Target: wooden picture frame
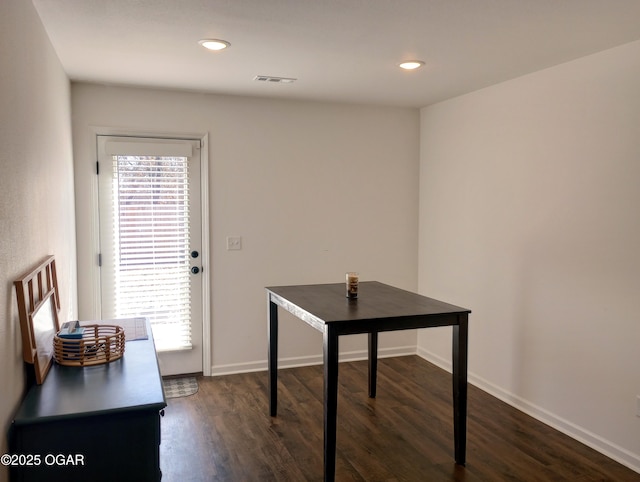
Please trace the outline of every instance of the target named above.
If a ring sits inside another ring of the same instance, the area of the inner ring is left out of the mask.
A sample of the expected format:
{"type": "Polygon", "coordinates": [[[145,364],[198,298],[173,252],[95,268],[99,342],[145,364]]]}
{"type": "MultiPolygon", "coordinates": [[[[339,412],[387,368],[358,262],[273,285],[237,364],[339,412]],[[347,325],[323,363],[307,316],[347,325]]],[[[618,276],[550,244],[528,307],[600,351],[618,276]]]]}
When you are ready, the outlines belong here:
{"type": "Polygon", "coordinates": [[[53,337],[59,329],[58,313],[60,309],[60,305],[54,256],[49,256],[32,270],[14,282],[16,290],[23,348],[23,358],[26,363],[33,365],[36,384],[42,384],[52,363],[53,343],[53,337]]]}
{"type": "Polygon", "coordinates": [[[52,290],[47,293],[42,301],[37,305],[35,309],[29,316],[30,327],[32,331],[35,351],[34,356],[34,364],[36,382],[42,385],[52,363],[54,335],[59,331],[59,323],[57,313],[54,303],[55,290],[52,290]]]}

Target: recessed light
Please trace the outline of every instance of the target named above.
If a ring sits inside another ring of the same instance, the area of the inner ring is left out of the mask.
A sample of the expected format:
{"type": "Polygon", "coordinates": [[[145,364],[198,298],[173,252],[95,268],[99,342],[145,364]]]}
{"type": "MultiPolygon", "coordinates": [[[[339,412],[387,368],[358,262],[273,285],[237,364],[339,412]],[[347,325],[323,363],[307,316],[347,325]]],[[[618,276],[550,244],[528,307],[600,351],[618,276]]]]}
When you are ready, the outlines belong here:
{"type": "Polygon", "coordinates": [[[421,67],[426,64],[425,63],[425,62],[417,60],[412,60],[408,61],[405,61],[399,64],[399,67],[406,70],[413,70],[421,67]]]}
{"type": "Polygon", "coordinates": [[[230,45],[230,43],[226,41],[217,39],[201,39],[198,43],[205,48],[209,50],[215,51],[219,51],[228,48],[230,45]]]}

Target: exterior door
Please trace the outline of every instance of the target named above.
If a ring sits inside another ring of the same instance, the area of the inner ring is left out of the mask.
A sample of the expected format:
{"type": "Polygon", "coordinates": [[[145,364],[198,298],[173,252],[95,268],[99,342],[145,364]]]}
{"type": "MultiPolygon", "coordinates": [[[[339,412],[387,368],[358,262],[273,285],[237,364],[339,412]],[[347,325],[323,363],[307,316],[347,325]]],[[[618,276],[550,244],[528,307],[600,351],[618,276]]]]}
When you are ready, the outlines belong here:
{"type": "Polygon", "coordinates": [[[200,140],[121,137],[97,135],[99,192],[101,319],[149,317],[163,375],[203,372],[202,317],[202,298],[200,162],[200,140]]]}

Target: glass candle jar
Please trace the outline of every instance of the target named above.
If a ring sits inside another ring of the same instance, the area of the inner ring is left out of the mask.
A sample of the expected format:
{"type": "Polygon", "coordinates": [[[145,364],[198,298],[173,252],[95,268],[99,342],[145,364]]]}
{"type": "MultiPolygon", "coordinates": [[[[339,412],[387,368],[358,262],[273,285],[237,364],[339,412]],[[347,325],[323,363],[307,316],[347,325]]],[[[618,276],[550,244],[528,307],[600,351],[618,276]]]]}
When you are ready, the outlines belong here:
{"type": "Polygon", "coordinates": [[[358,295],[359,276],[357,272],[346,272],[346,294],[347,298],[352,299],[357,299],[358,295]]]}

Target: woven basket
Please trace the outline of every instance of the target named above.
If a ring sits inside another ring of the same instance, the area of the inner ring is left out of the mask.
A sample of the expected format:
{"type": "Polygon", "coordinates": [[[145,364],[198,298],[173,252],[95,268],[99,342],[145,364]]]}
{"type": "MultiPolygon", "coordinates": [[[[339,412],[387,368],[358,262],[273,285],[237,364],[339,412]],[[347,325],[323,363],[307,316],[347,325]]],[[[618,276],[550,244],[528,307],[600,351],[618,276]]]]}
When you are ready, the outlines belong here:
{"type": "Polygon", "coordinates": [[[83,325],[84,331],[81,339],[60,338],[56,333],[53,342],[53,357],[58,364],[69,366],[89,366],[103,364],[119,359],[123,356],[125,349],[125,337],[123,328],[116,325],[83,325]]]}

